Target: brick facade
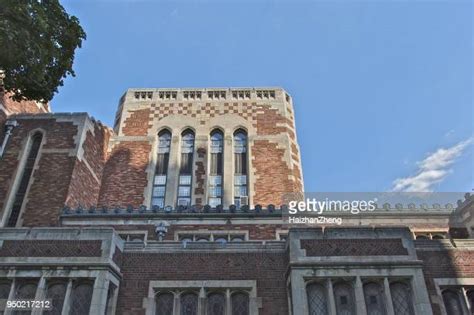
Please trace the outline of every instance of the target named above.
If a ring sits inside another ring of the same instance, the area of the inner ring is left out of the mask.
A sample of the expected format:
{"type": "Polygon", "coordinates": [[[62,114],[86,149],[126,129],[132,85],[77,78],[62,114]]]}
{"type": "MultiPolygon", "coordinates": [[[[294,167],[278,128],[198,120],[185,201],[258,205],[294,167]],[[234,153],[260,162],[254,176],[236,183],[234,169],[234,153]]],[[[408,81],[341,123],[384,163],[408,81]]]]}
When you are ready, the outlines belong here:
{"type": "Polygon", "coordinates": [[[284,315],[288,314],[285,273],[287,268],[285,254],[257,253],[219,254],[215,253],[163,254],[146,254],[130,253],[123,256],[123,285],[119,293],[118,308],[122,314],[144,315],[143,298],[148,292],[148,281],[156,279],[165,280],[219,280],[223,279],[230,280],[257,280],[258,295],[262,301],[261,315],[284,315]],[[149,266],[144,270],[143,266],[149,266]]]}
{"type": "MultiPolygon", "coordinates": [[[[459,204],[464,220],[453,220],[458,210],[444,209],[429,219],[423,212],[394,216],[387,211],[374,217],[377,223],[354,217],[339,228],[290,229],[282,220],[281,211],[267,208],[268,204],[280,205],[285,194],[303,192],[303,177],[292,101],[283,89],[265,89],[268,98],[259,97],[259,89],[228,89],[218,92],[224,98],[212,99],[207,89],[193,91],[195,99],[184,99],[187,90],[131,89],[121,98],[114,132],[86,114],[51,114],[48,107],[29,102],[13,103],[4,99],[0,116],[1,131],[7,119],[17,121],[0,162],[0,212],[3,226],[10,212],[33,132],[42,132],[43,137],[16,228],[0,229],[0,280],[10,279],[12,274],[45,279],[70,277],[69,282],[96,279],[90,314],[150,314],[154,300],[150,286],[153,281],[238,281],[251,281],[255,285],[258,314],[308,314],[307,284],[324,282],[325,288],[345,280],[358,294],[357,315],[364,314],[362,288],[364,283],[376,280],[385,285],[384,290],[397,281],[407,281],[413,291],[415,314],[446,314],[440,292],[452,283],[474,279],[474,246],[468,239],[470,231],[465,222],[473,204],[470,196],[459,204]],[[248,141],[248,192],[250,210],[231,208],[234,198],[234,134],[235,130],[246,130],[248,141]],[[182,131],[189,128],[196,134],[192,167],[192,204],[199,207],[182,210],[176,207],[182,131]],[[223,133],[223,208],[205,209],[209,195],[210,132],[217,128],[223,133]],[[170,159],[165,187],[168,209],[152,208],[152,189],[157,161],[157,135],[164,127],[171,132],[170,159]],[[428,240],[424,243],[412,240],[418,231],[443,234],[452,240],[428,240]],[[196,239],[200,235],[213,235],[203,244],[196,239]],[[264,210],[257,213],[256,205],[263,205],[264,210]],[[233,239],[234,235],[246,237],[233,239]]],[[[193,292],[206,293],[205,289],[192,287],[193,292]]],[[[465,287],[474,287],[474,282],[465,287]]]]}

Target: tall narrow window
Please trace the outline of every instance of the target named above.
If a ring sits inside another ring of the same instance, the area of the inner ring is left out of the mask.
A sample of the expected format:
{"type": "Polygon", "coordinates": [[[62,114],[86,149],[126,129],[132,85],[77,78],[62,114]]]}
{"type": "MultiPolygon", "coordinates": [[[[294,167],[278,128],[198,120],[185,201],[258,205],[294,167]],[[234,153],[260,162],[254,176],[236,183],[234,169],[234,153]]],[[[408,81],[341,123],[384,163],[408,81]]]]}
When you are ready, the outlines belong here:
{"type": "Polygon", "coordinates": [[[336,307],[337,314],[351,315],[355,314],[354,309],[355,311],[355,306],[352,286],[348,283],[341,282],[334,285],[334,296],[336,307]]]}
{"type": "Polygon", "coordinates": [[[209,187],[209,197],[208,202],[211,207],[215,207],[222,204],[222,197],[223,193],[222,189],[223,181],[223,135],[221,131],[216,130],[211,133],[210,160],[209,187]]]}
{"type": "Polygon", "coordinates": [[[63,306],[66,293],[67,285],[67,283],[61,282],[53,282],[48,285],[47,291],[46,298],[52,300],[52,308],[48,313],[48,314],[53,315],[61,315],[62,313],[63,306]]]}
{"type": "Polygon", "coordinates": [[[245,131],[238,129],[234,134],[234,204],[239,208],[244,205],[248,204],[247,176],[247,136],[245,131]]]}
{"type": "Polygon", "coordinates": [[[192,182],[192,169],[194,149],[194,133],[190,130],[186,130],[182,133],[181,142],[181,156],[179,177],[178,196],[178,206],[182,206],[186,207],[190,206],[191,202],[192,182]]]}
{"type": "Polygon", "coordinates": [[[208,295],[207,306],[207,315],[220,315],[225,314],[226,303],[226,299],[223,293],[212,293],[208,295]]]}
{"type": "Polygon", "coordinates": [[[446,311],[447,314],[452,315],[462,315],[463,313],[463,308],[462,306],[459,292],[452,290],[444,290],[442,294],[443,299],[446,311]]]}
{"type": "Polygon", "coordinates": [[[385,308],[384,297],[383,286],[378,283],[370,282],[371,283],[366,283],[363,287],[365,301],[367,313],[367,315],[386,315],[385,308]]]}
{"type": "Polygon", "coordinates": [[[93,291],[93,287],[92,283],[86,282],[82,282],[84,283],[79,283],[74,286],[71,295],[70,315],[76,315],[89,314],[89,313],[93,291]]]}
{"type": "Polygon", "coordinates": [[[410,287],[406,283],[400,282],[397,282],[390,284],[390,289],[392,300],[393,307],[395,315],[412,315],[414,314],[412,301],[411,296],[412,295],[410,287]]]}
{"type": "MultiPolygon", "coordinates": [[[[16,290],[15,296],[15,300],[30,300],[34,299],[36,294],[37,288],[37,280],[24,280],[19,283],[19,284],[16,290]]],[[[15,310],[12,313],[15,315],[22,315],[31,314],[31,311],[15,310]]]]}
{"type": "Polygon", "coordinates": [[[157,206],[163,208],[165,204],[165,194],[166,190],[167,174],[169,161],[169,157],[171,138],[171,134],[168,130],[164,130],[159,133],[158,138],[157,160],[155,173],[153,185],[152,200],[152,206],[157,206]]]}
{"type": "Polygon", "coordinates": [[[238,292],[231,295],[231,301],[232,315],[249,315],[249,295],[243,292],[238,292]]]}
{"type": "Polygon", "coordinates": [[[15,227],[17,223],[27,190],[33,170],[39,151],[42,141],[43,135],[39,132],[33,135],[26,162],[23,169],[20,182],[16,192],[7,226],[10,227],[15,227]]]}
{"type": "Polygon", "coordinates": [[[310,315],[324,315],[328,314],[327,306],[326,291],[325,287],[322,285],[317,283],[313,283],[307,286],[307,296],[309,312],[310,315]]]}
{"type": "Polygon", "coordinates": [[[180,307],[181,309],[180,314],[183,315],[197,315],[198,311],[198,298],[197,294],[193,293],[185,293],[180,296],[180,307]]]}
{"type": "Polygon", "coordinates": [[[156,299],[156,315],[173,315],[174,305],[174,298],[173,294],[169,293],[161,293],[163,294],[158,295],[156,299]]]}

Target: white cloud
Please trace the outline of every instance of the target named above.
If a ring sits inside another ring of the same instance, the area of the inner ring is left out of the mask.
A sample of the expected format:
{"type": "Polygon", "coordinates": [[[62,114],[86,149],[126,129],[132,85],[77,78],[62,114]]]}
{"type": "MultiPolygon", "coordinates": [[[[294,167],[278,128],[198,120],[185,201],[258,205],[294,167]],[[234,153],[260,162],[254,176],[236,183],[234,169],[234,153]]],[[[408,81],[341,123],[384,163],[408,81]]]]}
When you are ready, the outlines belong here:
{"type": "Polygon", "coordinates": [[[454,162],[473,141],[473,138],[469,138],[449,148],[440,148],[435,152],[430,154],[423,160],[417,163],[418,165],[418,169],[416,175],[397,179],[393,181],[392,191],[415,192],[429,192],[433,191],[432,187],[443,180],[451,171],[449,168],[454,162]]]}

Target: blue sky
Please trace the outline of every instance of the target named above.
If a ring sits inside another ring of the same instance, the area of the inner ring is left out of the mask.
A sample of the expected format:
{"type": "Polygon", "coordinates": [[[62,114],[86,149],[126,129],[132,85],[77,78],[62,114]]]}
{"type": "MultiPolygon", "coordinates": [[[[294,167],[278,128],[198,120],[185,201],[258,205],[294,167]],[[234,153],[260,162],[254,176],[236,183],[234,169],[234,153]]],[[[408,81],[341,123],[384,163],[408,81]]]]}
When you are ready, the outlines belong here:
{"type": "Polygon", "coordinates": [[[77,53],[74,67],[77,77],[67,79],[52,102],[54,112],[86,111],[111,126],[118,100],[128,87],[152,87],[283,86],[294,98],[298,135],[302,156],[306,191],[378,191],[397,190],[472,191],[474,187],[473,111],[473,3],[469,1],[320,1],[86,1],[71,0],[62,2],[68,12],[78,17],[87,33],[87,40],[77,53]]]}

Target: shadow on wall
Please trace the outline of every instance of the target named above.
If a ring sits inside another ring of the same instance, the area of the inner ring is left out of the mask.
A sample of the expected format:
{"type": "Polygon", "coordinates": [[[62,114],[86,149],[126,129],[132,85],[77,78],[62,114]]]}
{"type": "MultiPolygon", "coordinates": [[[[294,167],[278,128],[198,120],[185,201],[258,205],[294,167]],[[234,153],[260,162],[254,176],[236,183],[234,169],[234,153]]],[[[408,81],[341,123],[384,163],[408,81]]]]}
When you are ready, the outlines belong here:
{"type": "Polygon", "coordinates": [[[147,142],[133,142],[123,142],[115,146],[110,155],[105,165],[103,173],[101,189],[100,188],[98,206],[116,207],[114,206],[125,207],[130,204],[134,207],[138,207],[144,203],[144,192],[147,186],[148,180],[146,171],[149,165],[149,154],[151,150],[151,145],[147,142]]]}

